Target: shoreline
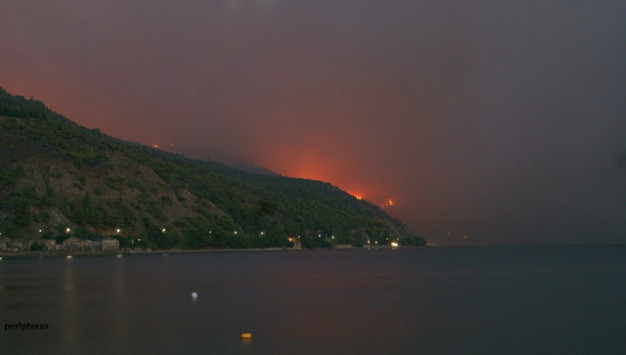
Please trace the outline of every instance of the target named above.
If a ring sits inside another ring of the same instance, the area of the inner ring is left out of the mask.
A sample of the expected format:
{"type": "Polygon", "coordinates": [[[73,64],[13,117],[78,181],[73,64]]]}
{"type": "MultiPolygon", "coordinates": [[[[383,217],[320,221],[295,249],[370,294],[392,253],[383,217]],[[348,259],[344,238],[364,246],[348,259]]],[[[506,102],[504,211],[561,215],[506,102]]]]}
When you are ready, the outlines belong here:
{"type": "Polygon", "coordinates": [[[266,252],[287,251],[294,251],[294,249],[288,248],[247,248],[243,249],[195,249],[191,250],[177,249],[149,250],[134,250],[130,251],[126,250],[122,250],[115,252],[98,253],[78,252],[63,251],[47,252],[33,252],[11,253],[0,253],[0,257],[4,259],[23,258],[35,258],[48,257],[52,258],[72,256],[86,256],[93,257],[106,256],[129,255],[170,254],[199,253],[228,252],[245,251],[262,251],[266,252]]]}
{"type": "Polygon", "coordinates": [[[365,247],[339,248],[295,249],[293,248],[245,248],[237,249],[230,248],[218,249],[195,249],[191,250],[179,249],[150,250],[128,251],[123,251],[103,253],[67,252],[62,251],[53,253],[47,252],[6,253],[0,253],[0,260],[7,259],[57,258],[62,258],[70,256],[75,257],[103,257],[110,256],[166,254],[208,253],[221,253],[244,252],[309,252],[332,251],[369,250],[374,250],[411,249],[423,248],[426,246],[413,247],[415,246],[406,246],[398,248],[393,248],[389,246],[385,246],[365,247]]]}

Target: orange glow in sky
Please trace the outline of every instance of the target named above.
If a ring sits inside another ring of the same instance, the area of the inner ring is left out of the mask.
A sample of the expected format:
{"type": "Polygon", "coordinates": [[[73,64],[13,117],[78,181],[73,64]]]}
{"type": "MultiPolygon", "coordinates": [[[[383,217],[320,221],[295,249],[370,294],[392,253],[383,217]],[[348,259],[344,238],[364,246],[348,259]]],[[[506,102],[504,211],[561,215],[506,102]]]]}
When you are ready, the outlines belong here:
{"type": "Polygon", "coordinates": [[[274,171],[281,171],[284,175],[302,178],[318,180],[328,182],[340,188],[358,200],[364,200],[384,208],[388,208],[396,205],[395,199],[391,198],[388,193],[383,191],[380,186],[371,185],[362,180],[358,181],[354,181],[348,176],[341,173],[351,168],[350,163],[346,164],[341,159],[335,160],[320,157],[313,155],[305,154],[306,159],[296,160],[296,163],[279,161],[276,163],[262,164],[271,168],[276,167],[274,171]]]}

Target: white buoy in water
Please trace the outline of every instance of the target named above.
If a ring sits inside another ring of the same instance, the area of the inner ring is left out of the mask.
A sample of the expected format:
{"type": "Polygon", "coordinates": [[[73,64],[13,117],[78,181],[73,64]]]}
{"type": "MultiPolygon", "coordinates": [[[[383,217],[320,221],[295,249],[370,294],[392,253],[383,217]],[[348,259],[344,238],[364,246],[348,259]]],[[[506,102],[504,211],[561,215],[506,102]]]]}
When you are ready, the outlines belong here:
{"type": "Polygon", "coordinates": [[[68,255],[67,254],[66,259],[71,259],[74,257],[72,255],[68,255]]]}
{"type": "Polygon", "coordinates": [[[191,297],[192,295],[192,300],[195,300],[193,301],[197,300],[198,296],[197,292],[192,292],[191,297]]]}

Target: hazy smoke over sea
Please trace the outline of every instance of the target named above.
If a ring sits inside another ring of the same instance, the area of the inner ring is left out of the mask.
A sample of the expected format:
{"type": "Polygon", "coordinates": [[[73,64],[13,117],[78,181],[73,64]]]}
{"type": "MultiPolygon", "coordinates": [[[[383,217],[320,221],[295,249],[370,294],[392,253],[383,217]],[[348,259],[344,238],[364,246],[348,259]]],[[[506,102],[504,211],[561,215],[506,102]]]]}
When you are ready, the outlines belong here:
{"type": "Polygon", "coordinates": [[[277,1],[77,1],[4,0],[0,21],[0,47],[3,53],[0,84],[11,92],[41,99],[58,112],[87,127],[98,127],[110,135],[151,145],[155,143],[193,157],[257,164],[282,174],[326,180],[353,193],[379,195],[397,202],[388,211],[405,222],[413,232],[426,234],[434,243],[626,243],[626,99],[626,2],[501,1],[277,1]]]}

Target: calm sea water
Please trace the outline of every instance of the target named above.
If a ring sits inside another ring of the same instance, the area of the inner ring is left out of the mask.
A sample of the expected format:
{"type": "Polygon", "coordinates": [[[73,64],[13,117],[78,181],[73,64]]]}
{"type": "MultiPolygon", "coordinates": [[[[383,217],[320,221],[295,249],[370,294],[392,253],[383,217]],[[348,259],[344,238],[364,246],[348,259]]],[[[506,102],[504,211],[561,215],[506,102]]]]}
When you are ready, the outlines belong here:
{"type": "Polygon", "coordinates": [[[319,354],[323,353],[530,354],[597,354],[626,353],[626,247],[522,247],[434,248],[417,249],[280,252],[242,252],[133,255],[116,258],[111,256],[37,259],[6,259],[0,262],[0,353],[202,353],[207,354],[254,353],[281,354],[304,353],[319,354]],[[20,323],[48,324],[47,330],[4,330],[6,324],[20,323]],[[240,341],[241,332],[252,332],[252,341],[240,341]],[[198,292],[197,301],[192,299],[191,292],[198,292]]]}

